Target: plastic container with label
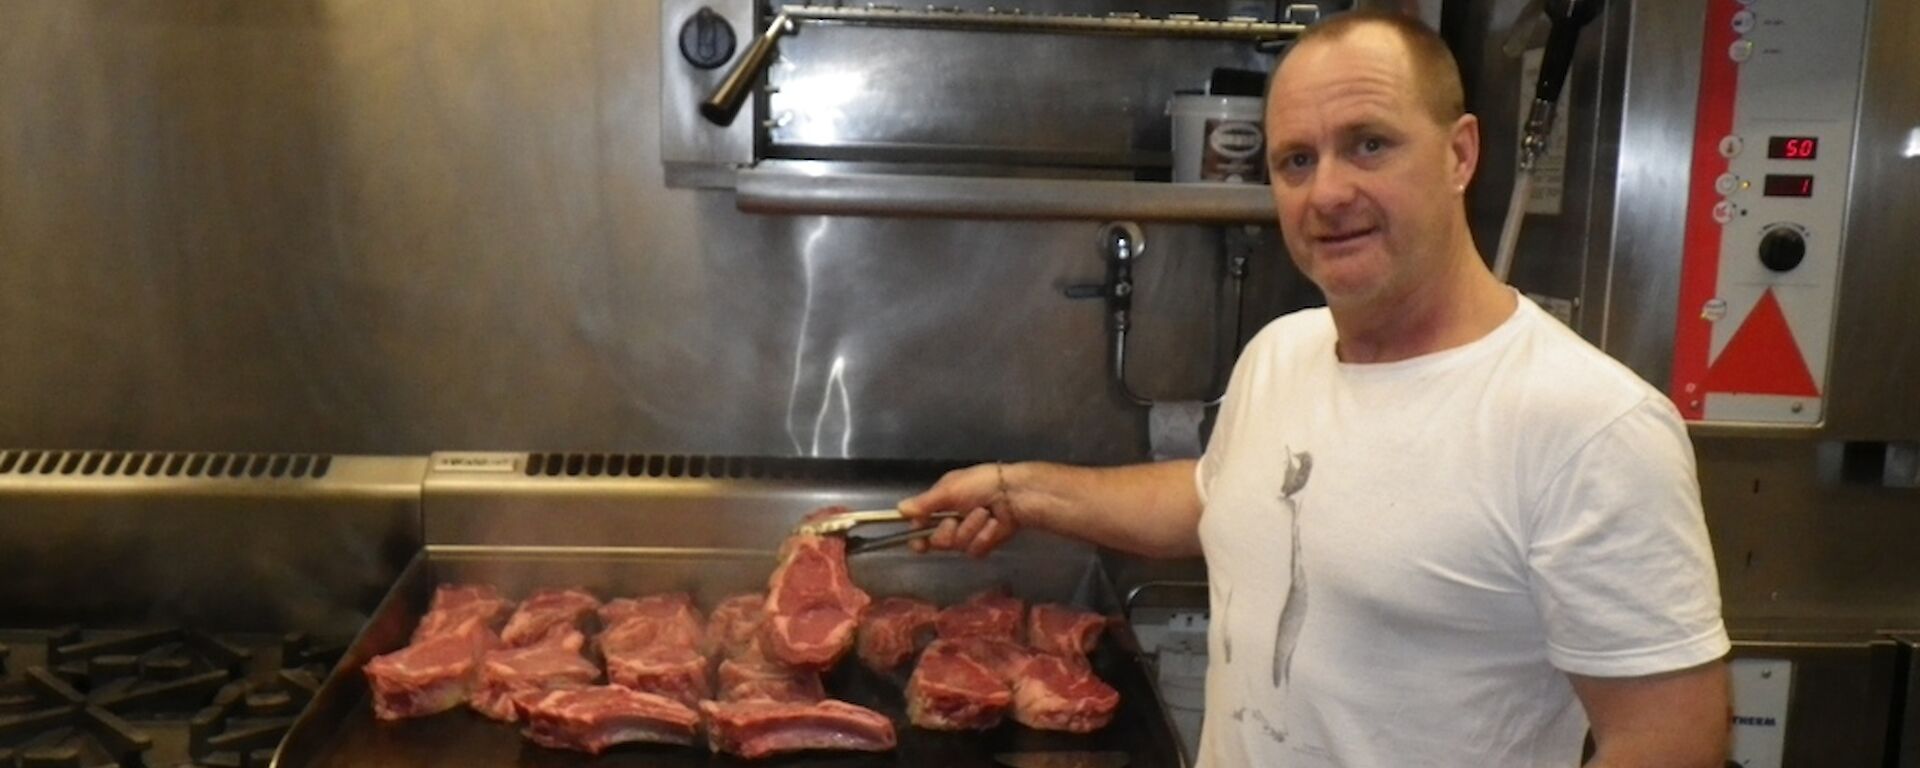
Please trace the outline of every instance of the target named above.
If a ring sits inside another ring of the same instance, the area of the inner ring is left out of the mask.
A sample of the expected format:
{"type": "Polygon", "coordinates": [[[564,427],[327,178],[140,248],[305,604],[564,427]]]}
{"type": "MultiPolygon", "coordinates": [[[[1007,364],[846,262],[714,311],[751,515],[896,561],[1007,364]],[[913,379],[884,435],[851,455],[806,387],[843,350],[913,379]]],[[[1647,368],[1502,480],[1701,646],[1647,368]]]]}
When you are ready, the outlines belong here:
{"type": "Polygon", "coordinates": [[[1263,126],[1263,100],[1257,97],[1184,94],[1175,96],[1168,102],[1167,113],[1172,119],[1173,181],[1262,184],[1267,182],[1263,126]]]}

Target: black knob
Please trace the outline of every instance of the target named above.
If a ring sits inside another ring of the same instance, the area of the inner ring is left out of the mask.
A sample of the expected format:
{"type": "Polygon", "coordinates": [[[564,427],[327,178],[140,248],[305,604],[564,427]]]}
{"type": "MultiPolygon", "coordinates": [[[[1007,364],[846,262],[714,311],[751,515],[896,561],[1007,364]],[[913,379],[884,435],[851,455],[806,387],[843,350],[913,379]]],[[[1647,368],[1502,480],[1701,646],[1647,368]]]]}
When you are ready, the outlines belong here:
{"type": "Polygon", "coordinates": [[[709,8],[703,7],[684,23],[679,34],[679,46],[684,58],[695,67],[702,69],[715,69],[731,59],[736,47],[736,37],[733,29],[726,19],[709,8]]]}
{"type": "Polygon", "coordinates": [[[1785,273],[1792,270],[1801,264],[1805,257],[1806,249],[1804,238],[1798,230],[1788,227],[1781,227],[1770,230],[1764,234],[1759,246],[1759,257],[1764,266],[1773,271],[1785,273]]]}

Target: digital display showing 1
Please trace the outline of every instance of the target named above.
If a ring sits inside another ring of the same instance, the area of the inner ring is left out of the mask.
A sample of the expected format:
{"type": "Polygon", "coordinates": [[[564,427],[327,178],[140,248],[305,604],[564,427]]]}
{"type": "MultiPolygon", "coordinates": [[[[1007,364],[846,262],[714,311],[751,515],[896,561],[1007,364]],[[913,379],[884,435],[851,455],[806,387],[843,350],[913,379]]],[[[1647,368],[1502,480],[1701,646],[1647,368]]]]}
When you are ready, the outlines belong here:
{"type": "Polygon", "coordinates": [[[1801,160],[1814,160],[1817,156],[1819,140],[1815,137],[1769,137],[1767,158],[1772,159],[1801,160]]]}
{"type": "Polygon", "coordinates": [[[1811,197],[1814,177],[1810,175],[1793,175],[1767,174],[1764,178],[1763,195],[1767,197],[1811,197]]]}

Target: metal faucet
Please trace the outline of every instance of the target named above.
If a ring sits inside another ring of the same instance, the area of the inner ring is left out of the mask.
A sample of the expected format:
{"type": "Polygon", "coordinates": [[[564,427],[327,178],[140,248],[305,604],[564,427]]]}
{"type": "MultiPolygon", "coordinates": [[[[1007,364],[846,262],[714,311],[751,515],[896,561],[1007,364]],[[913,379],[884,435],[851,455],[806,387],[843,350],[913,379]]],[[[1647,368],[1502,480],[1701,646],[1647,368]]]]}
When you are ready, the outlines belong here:
{"type": "MultiPolygon", "coordinates": [[[[1063,293],[1071,299],[1105,299],[1109,322],[1111,375],[1122,397],[1139,406],[1152,406],[1156,402],[1133,391],[1126,376],[1127,338],[1131,328],[1132,296],[1134,292],[1133,264],[1145,251],[1145,241],[1139,226],[1132,222],[1112,222],[1103,227],[1100,236],[1101,249],[1108,266],[1105,283],[1068,286],[1063,293]]],[[[1247,269],[1245,249],[1230,248],[1227,274],[1234,288],[1235,338],[1237,343],[1239,331],[1238,320],[1244,295],[1242,288],[1247,269]]],[[[1224,381],[1217,393],[1205,401],[1215,405],[1224,393],[1224,381]]]]}

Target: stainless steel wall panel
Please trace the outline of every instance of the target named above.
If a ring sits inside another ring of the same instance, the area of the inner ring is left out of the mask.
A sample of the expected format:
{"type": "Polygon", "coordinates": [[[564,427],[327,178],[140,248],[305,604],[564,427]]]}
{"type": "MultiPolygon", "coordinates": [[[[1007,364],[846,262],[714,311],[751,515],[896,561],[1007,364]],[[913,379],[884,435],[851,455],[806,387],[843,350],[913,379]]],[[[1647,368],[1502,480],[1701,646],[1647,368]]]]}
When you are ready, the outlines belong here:
{"type": "Polygon", "coordinates": [[[1920,293],[1920,201],[1920,60],[1913,55],[1913,41],[1920,37],[1920,8],[1913,3],[1884,0],[1872,3],[1845,244],[1829,387],[1828,436],[1870,440],[1910,440],[1920,435],[1920,408],[1910,407],[1920,387],[1920,293]]]}
{"type": "Polygon", "coordinates": [[[1913,542],[1920,541],[1920,492],[1843,483],[1822,468],[1828,446],[1812,439],[1696,438],[1704,502],[1720,575],[1724,613],[1732,621],[1748,625],[1792,623],[1863,628],[1910,626],[1920,617],[1920,568],[1915,568],[1913,542]]]}
{"type": "MultiPolygon", "coordinates": [[[[1097,303],[1064,301],[1058,289],[1103,275],[1093,224],[1022,224],[744,215],[726,193],[668,189],[660,139],[662,21],[657,4],[625,2],[167,2],[143,4],[28,0],[0,5],[0,251],[0,444],[421,453],[451,446],[850,456],[1038,456],[1116,462],[1144,455],[1144,414],[1115,396],[1106,379],[1104,313],[1097,303]]],[[[1232,352],[1226,339],[1218,230],[1154,225],[1137,272],[1136,387],[1159,395],[1196,396],[1232,352]]],[[[1276,259],[1255,268],[1255,280],[1284,284],[1292,273],[1276,259]]]]}
{"type": "Polygon", "coordinates": [[[1630,52],[1621,93],[1624,104],[1618,126],[1619,159],[1614,198],[1610,274],[1596,314],[1603,348],[1663,389],[1671,375],[1680,268],[1699,76],[1698,63],[1704,3],[1636,3],[1631,14],[1630,52]]]}

